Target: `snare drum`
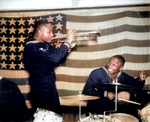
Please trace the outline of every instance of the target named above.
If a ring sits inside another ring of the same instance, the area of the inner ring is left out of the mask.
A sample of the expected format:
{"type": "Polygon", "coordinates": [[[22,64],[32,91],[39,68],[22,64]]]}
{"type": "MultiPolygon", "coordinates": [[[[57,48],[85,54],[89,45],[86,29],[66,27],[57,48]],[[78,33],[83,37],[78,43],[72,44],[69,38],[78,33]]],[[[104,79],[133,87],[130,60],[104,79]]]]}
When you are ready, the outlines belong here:
{"type": "Polygon", "coordinates": [[[111,115],[112,121],[113,122],[139,122],[139,120],[133,116],[128,114],[122,113],[116,113],[111,115]]]}
{"type": "Polygon", "coordinates": [[[105,121],[104,119],[104,115],[97,115],[92,117],[92,118],[89,116],[81,120],[81,122],[139,122],[139,120],[133,116],[128,114],[122,113],[114,113],[116,114],[112,114],[108,116],[109,115],[105,115],[105,121]]]}
{"type": "Polygon", "coordinates": [[[51,111],[45,110],[47,109],[37,108],[36,112],[34,114],[34,121],[32,122],[63,122],[63,117],[51,111]]]}
{"type": "Polygon", "coordinates": [[[141,110],[139,112],[140,117],[142,122],[150,122],[150,105],[148,105],[141,110]]]}

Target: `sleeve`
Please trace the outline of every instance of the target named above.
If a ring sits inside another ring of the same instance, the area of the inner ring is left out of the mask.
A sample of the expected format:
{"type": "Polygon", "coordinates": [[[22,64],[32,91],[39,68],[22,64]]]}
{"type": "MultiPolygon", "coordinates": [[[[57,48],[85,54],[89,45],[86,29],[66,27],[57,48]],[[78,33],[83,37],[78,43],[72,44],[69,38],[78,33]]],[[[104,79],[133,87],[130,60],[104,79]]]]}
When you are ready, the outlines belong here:
{"type": "Polygon", "coordinates": [[[89,77],[83,89],[82,94],[89,95],[93,95],[97,96],[97,92],[96,94],[97,90],[98,89],[96,89],[92,79],[90,78],[89,77]]]}
{"type": "Polygon", "coordinates": [[[61,47],[60,48],[56,48],[48,44],[46,44],[45,48],[44,46],[42,47],[37,44],[29,44],[27,45],[26,46],[24,52],[24,63],[33,64],[36,62],[42,62],[44,64],[48,64],[46,65],[50,64],[53,65],[58,64],[60,60],[64,58],[66,55],[67,57],[68,51],[68,46],[66,45],[61,45],[61,47]]]}
{"type": "Polygon", "coordinates": [[[109,100],[105,95],[104,97],[104,89],[100,86],[108,79],[105,76],[103,71],[98,69],[96,70],[95,70],[90,74],[88,79],[85,85],[82,93],[86,95],[95,96],[101,97],[99,99],[93,100],[89,100],[87,103],[87,107],[88,111],[96,113],[96,112],[100,113],[98,112],[103,112],[105,110],[109,110],[114,109],[113,106],[114,101],[113,100],[109,100]]]}
{"type": "Polygon", "coordinates": [[[137,86],[141,91],[142,89],[143,88],[145,84],[145,79],[144,81],[140,81],[142,80],[138,77],[135,79],[137,83],[137,86]]]}
{"type": "Polygon", "coordinates": [[[104,95],[104,91],[102,90],[100,86],[101,80],[100,76],[101,72],[100,75],[97,70],[95,70],[90,73],[92,74],[90,74],[88,79],[83,89],[82,93],[86,95],[90,95],[99,96],[99,97],[104,95]]]}
{"type": "Polygon", "coordinates": [[[60,48],[56,48],[52,46],[49,46],[49,50],[44,51],[38,50],[37,49],[37,53],[34,53],[36,57],[34,58],[37,58],[43,61],[46,61],[47,63],[47,61],[51,63],[51,64],[54,63],[54,64],[59,62],[62,58],[68,54],[68,47],[65,45],[61,45],[61,47],[60,48]]]}
{"type": "Polygon", "coordinates": [[[127,75],[129,74],[123,73],[124,78],[122,79],[121,77],[121,80],[125,82],[122,83],[128,85],[138,88],[138,90],[141,90],[145,84],[145,81],[141,81],[140,78],[135,78],[131,76],[127,75]]]}

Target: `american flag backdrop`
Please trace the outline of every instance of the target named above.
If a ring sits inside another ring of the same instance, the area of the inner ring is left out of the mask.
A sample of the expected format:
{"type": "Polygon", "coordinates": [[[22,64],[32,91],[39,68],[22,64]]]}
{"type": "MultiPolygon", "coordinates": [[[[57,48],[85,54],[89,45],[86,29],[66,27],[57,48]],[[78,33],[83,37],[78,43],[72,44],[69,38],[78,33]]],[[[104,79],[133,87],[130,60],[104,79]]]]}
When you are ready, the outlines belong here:
{"type": "Polygon", "coordinates": [[[4,17],[0,18],[1,22],[0,28],[1,30],[0,36],[1,46],[1,69],[16,70],[24,69],[24,66],[22,61],[24,48],[26,40],[33,34],[34,27],[33,26],[35,21],[41,19],[43,19],[47,20],[52,23],[53,27],[54,34],[58,36],[63,33],[66,33],[66,16],[61,14],[52,14],[54,15],[49,15],[38,17],[31,17],[13,18],[6,18],[4,17]]]}
{"type": "MultiPolygon", "coordinates": [[[[16,83],[24,95],[27,101],[27,95],[30,90],[27,79],[30,75],[24,70],[24,66],[22,62],[24,46],[25,46],[25,41],[33,30],[33,25],[36,19],[47,19],[52,22],[53,26],[54,32],[58,36],[67,32],[68,29],[75,29],[79,32],[77,33],[84,32],[96,31],[99,27],[101,31],[101,36],[97,38],[97,41],[88,40],[82,41],[73,50],[68,56],[66,60],[65,65],[57,67],[55,70],[57,79],[56,83],[58,91],[60,97],[63,96],[79,94],[77,93],[82,90],[84,85],[91,71],[98,67],[105,66],[112,55],[120,54],[124,56],[126,60],[124,71],[125,72],[132,76],[137,77],[141,70],[145,70],[148,75],[144,89],[150,89],[150,6],[148,5],[142,6],[138,6],[110,7],[98,8],[63,10],[49,11],[21,12],[0,13],[1,16],[0,21],[0,28],[1,66],[0,74],[4,77],[8,78],[16,83]]],[[[71,103],[66,103],[60,99],[61,103],[66,105],[71,103]]]]}

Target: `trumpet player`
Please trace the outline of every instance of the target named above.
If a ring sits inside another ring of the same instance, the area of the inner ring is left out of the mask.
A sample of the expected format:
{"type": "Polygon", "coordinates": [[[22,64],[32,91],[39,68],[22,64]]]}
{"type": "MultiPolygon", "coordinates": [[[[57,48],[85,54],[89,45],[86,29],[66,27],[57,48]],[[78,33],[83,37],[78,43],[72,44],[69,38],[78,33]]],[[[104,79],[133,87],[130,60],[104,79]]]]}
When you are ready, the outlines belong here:
{"type": "Polygon", "coordinates": [[[61,115],[60,104],[60,103],[55,83],[56,81],[56,76],[54,70],[54,68],[58,66],[60,60],[66,56],[67,56],[68,50],[68,49],[72,47],[72,41],[74,37],[76,34],[76,30],[72,29],[67,31],[67,37],[65,43],[64,43],[58,48],[55,47],[50,45],[53,35],[53,30],[52,26],[48,21],[44,20],[40,20],[35,23],[35,31],[34,33],[33,40],[28,42],[25,47],[24,52],[24,57],[23,59],[25,68],[29,73],[30,75],[29,79],[29,83],[31,87],[31,90],[29,96],[30,102],[31,100],[32,110],[33,114],[34,114],[37,108],[41,108],[49,110],[61,115]]]}

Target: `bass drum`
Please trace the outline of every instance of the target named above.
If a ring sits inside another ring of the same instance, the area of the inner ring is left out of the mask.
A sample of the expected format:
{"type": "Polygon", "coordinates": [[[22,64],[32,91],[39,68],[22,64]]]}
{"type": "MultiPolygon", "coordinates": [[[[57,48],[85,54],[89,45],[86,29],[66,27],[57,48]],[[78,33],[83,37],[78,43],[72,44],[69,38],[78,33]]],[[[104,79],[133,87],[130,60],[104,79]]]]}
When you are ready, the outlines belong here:
{"type": "Polygon", "coordinates": [[[142,122],[150,122],[150,104],[148,105],[141,110],[138,111],[140,117],[142,122]]]}
{"type": "Polygon", "coordinates": [[[36,112],[34,114],[34,118],[33,122],[63,122],[63,117],[51,111],[45,110],[47,109],[37,108],[36,112]]]}
{"type": "Polygon", "coordinates": [[[139,122],[139,120],[133,116],[128,114],[120,113],[114,113],[116,114],[111,114],[112,122],[139,122]]]}

